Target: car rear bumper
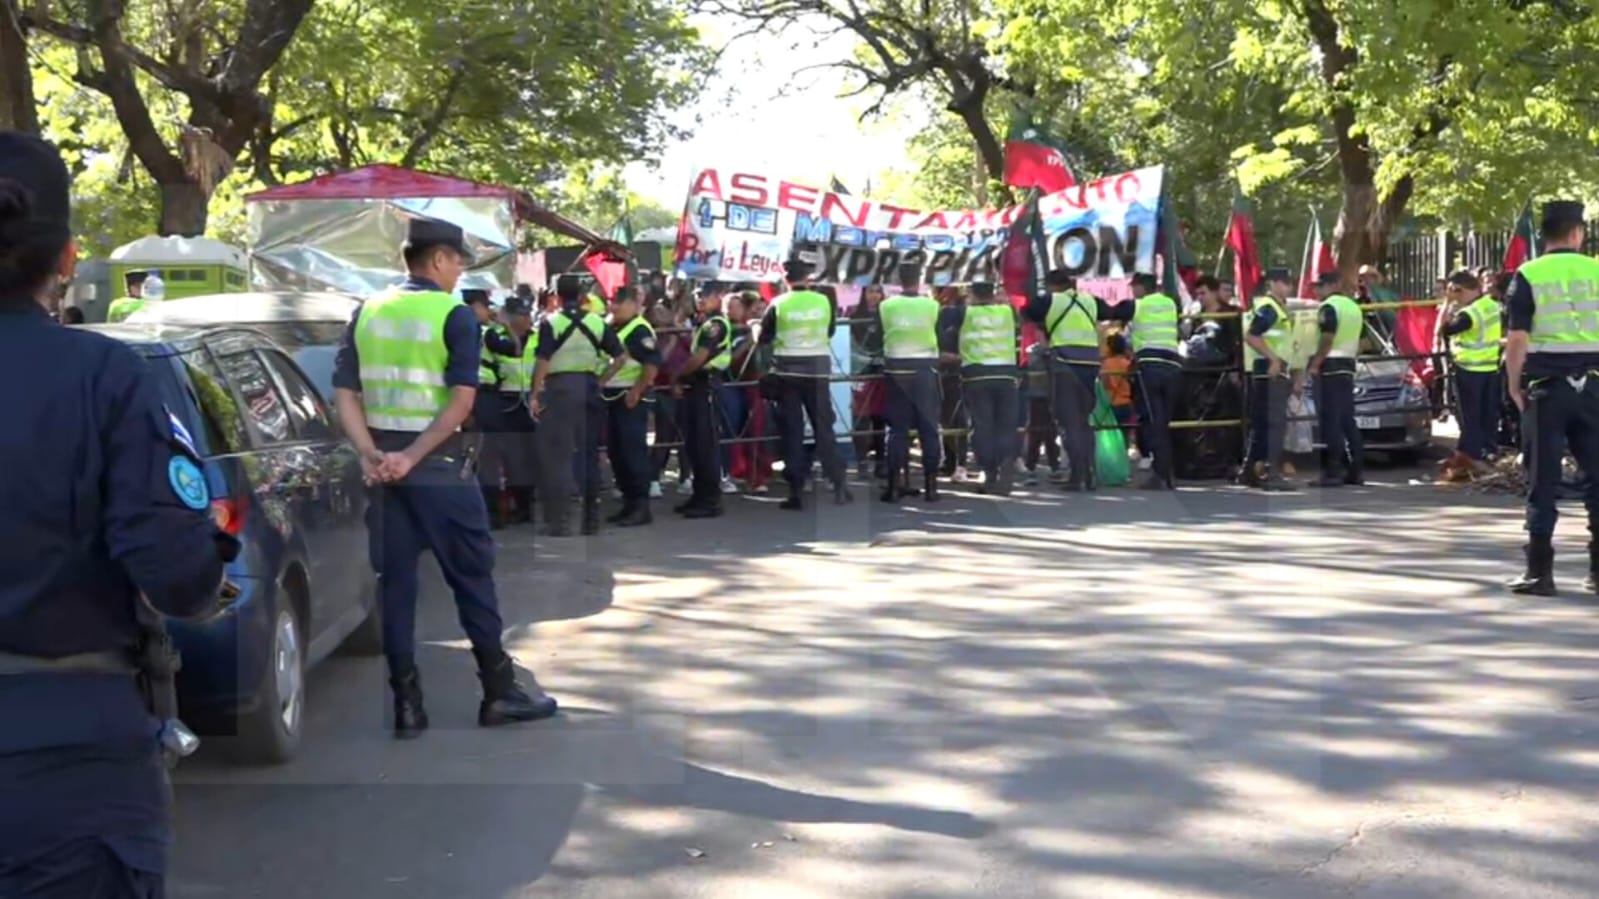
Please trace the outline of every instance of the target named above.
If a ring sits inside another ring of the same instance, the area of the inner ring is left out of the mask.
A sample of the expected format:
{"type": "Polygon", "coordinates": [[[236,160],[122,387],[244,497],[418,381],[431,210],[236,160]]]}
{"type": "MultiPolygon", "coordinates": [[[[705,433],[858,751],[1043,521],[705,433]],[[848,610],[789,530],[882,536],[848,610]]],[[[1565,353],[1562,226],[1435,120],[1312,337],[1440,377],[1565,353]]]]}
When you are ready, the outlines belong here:
{"type": "Polygon", "coordinates": [[[184,711],[211,712],[247,711],[258,699],[267,672],[276,585],[273,581],[262,578],[231,576],[241,591],[237,600],[222,614],[205,621],[171,621],[168,626],[180,655],[182,664],[177,683],[180,706],[184,711]]]}
{"type": "MultiPolygon", "coordinates": [[[[1401,412],[1370,415],[1357,414],[1357,423],[1360,427],[1364,449],[1369,450],[1395,452],[1418,451],[1432,445],[1432,420],[1430,414],[1423,412],[1401,412]]],[[[1323,449],[1325,445],[1318,430],[1315,439],[1316,448],[1323,449]]]]}

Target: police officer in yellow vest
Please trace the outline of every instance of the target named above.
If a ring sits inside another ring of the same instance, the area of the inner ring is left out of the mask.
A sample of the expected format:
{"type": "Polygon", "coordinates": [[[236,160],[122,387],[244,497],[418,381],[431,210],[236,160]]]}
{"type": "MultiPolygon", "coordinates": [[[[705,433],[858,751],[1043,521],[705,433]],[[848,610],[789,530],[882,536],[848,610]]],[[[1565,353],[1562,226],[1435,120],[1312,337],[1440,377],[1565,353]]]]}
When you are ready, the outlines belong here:
{"type": "Polygon", "coordinates": [[[123,321],[143,308],[144,304],[142,293],[144,284],[148,278],[148,271],[129,271],[124,277],[126,295],[112,302],[108,308],[106,318],[107,323],[114,323],[123,321]]]}
{"type": "Polygon", "coordinates": [[[1336,271],[1319,276],[1315,289],[1321,302],[1318,310],[1319,346],[1307,364],[1306,373],[1314,379],[1314,395],[1321,439],[1325,446],[1323,473],[1317,485],[1328,488],[1363,484],[1363,439],[1357,423],[1354,390],[1357,363],[1364,326],[1364,314],[1357,302],[1339,291],[1341,277],[1336,271]]]}
{"type": "Polygon", "coordinates": [[[787,511],[803,509],[803,493],[810,467],[805,446],[805,422],[808,417],[815,438],[815,451],[839,505],[852,501],[834,430],[835,416],[831,390],[832,362],[831,341],[836,329],[837,309],[827,296],[805,286],[812,266],[796,258],[784,264],[789,291],[775,298],[762,319],[760,342],[772,347],[772,376],[778,392],[779,421],[785,477],[791,494],[780,506],[787,511]]]}
{"type": "Polygon", "coordinates": [[[944,333],[944,354],[960,360],[963,393],[971,423],[973,452],[985,477],[980,492],[1003,496],[1010,493],[1020,450],[1020,394],[1018,389],[1019,323],[1016,312],[1006,298],[997,296],[993,283],[975,281],[971,286],[972,303],[945,318],[953,329],[944,333]]]}
{"type": "Polygon", "coordinates": [[[910,436],[913,430],[917,433],[922,450],[923,488],[927,502],[939,501],[937,482],[941,451],[938,420],[940,408],[938,368],[939,354],[938,322],[940,307],[936,300],[921,293],[921,267],[909,264],[900,270],[901,295],[883,299],[876,311],[882,335],[887,394],[885,403],[887,484],[881,498],[885,503],[899,500],[902,476],[909,463],[910,436]]]}
{"type": "Polygon", "coordinates": [[[1508,585],[1517,594],[1554,595],[1552,537],[1558,514],[1556,504],[1562,476],[1562,460],[1568,444],[1588,482],[1585,500],[1590,535],[1587,591],[1595,593],[1599,576],[1599,261],[1581,252],[1585,236],[1584,209],[1579,202],[1555,201],[1544,206],[1541,230],[1547,254],[1520,266],[1507,299],[1508,331],[1505,353],[1506,372],[1512,401],[1523,411],[1522,436],[1531,481],[1527,504],[1526,527],[1529,537],[1526,572],[1508,585]]]}
{"type": "Polygon", "coordinates": [[[582,278],[574,275],[561,275],[556,290],[561,307],[540,323],[535,354],[537,359],[532,390],[532,414],[538,422],[539,489],[549,536],[570,537],[570,499],[575,491],[582,497],[582,534],[597,534],[600,526],[599,442],[604,413],[599,384],[615,375],[627,359],[620,342],[602,317],[586,310],[582,278]],[[612,362],[601,369],[603,358],[612,362]],[[574,453],[578,461],[574,472],[574,453]],[[574,492],[574,473],[578,482],[574,492]]]}
{"type": "Polygon", "coordinates": [[[1502,393],[1500,370],[1503,327],[1501,304],[1493,297],[1482,293],[1483,286],[1477,274],[1466,269],[1451,275],[1447,286],[1452,308],[1458,310],[1444,326],[1442,332],[1451,342],[1451,352],[1460,411],[1460,437],[1457,449],[1471,467],[1481,472],[1486,468],[1486,460],[1497,447],[1502,393]]]}
{"type": "Polygon", "coordinates": [[[1173,446],[1170,428],[1180,393],[1182,371],[1179,351],[1179,306],[1173,298],[1158,291],[1157,278],[1151,274],[1137,274],[1132,277],[1133,302],[1130,309],[1129,332],[1136,365],[1135,398],[1146,445],[1153,453],[1153,468],[1149,476],[1138,486],[1142,489],[1167,490],[1175,488],[1173,446]]]}
{"type": "Polygon", "coordinates": [[[557,702],[534,686],[531,696],[517,685],[515,666],[502,647],[502,625],[493,577],[494,547],[482,495],[474,483],[460,430],[475,405],[481,344],[475,313],[450,294],[471,258],[460,227],[423,218],[410,223],[403,253],[409,276],[403,284],[367,299],[357,310],[337,354],[334,381],[339,418],[374,489],[368,512],[372,564],[378,573],[384,644],[394,695],[394,732],[397,737],[415,737],[429,726],[415,656],[415,613],[418,591],[418,558],[423,550],[431,550],[452,589],[462,624],[468,635],[484,689],[478,724],[488,726],[550,717],[557,702]]]}
{"type": "Polygon", "coordinates": [[[696,317],[690,342],[690,357],[674,377],[673,394],[679,403],[685,454],[692,477],[692,493],[689,499],[674,508],[676,513],[690,519],[716,518],[723,514],[720,489],[721,471],[718,434],[719,414],[716,399],[719,387],[724,383],[732,360],[733,328],[723,309],[727,285],[717,281],[706,281],[696,294],[696,317]]]}
{"type": "Polygon", "coordinates": [[[1288,405],[1292,390],[1289,355],[1292,342],[1291,322],[1285,305],[1294,288],[1292,276],[1288,270],[1279,268],[1267,271],[1267,294],[1254,299],[1248,316],[1245,339],[1252,360],[1249,390],[1250,416],[1250,442],[1241,478],[1243,482],[1272,491],[1291,489],[1282,474],[1286,435],[1288,405]],[[1256,464],[1264,464],[1263,477],[1256,477],[1256,464]]]}
{"type": "Polygon", "coordinates": [[[516,293],[506,299],[502,310],[504,321],[494,332],[484,335],[496,376],[493,386],[479,386],[480,406],[487,400],[498,415],[498,431],[492,436],[499,457],[495,461],[503,468],[505,481],[513,504],[511,521],[517,523],[531,522],[537,477],[536,424],[529,413],[530,397],[538,334],[532,327],[532,292],[526,285],[520,285],[516,293]]]}
{"type": "Polygon", "coordinates": [[[1095,441],[1090,421],[1096,402],[1096,387],[1100,377],[1101,355],[1098,323],[1113,319],[1112,311],[1104,301],[1076,290],[1076,280],[1066,270],[1053,270],[1045,279],[1049,293],[1031,298],[1025,310],[1028,318],[1043,327],[1050,350],[1049,361],[1053,412],[1069,462],[1070,476],[1066,489],[1072,491],[1093,490],[1097,488],[1095,441]]]}
{"type": "Polygon", "coordinates": [[[626,363],[604,384],[603,394],[608,414],[608,449],[617,485],[623,496],[623,507],[608,520],[625,527],[648,525],[653,520],[648,499],[652,475],[648,442],[648,423],[653,400],[651,391],[661,360],[654,330],[641,314],[637,287],[622,286],[617,289],[612,306],[611,324],[627,355],[626,363]]]}

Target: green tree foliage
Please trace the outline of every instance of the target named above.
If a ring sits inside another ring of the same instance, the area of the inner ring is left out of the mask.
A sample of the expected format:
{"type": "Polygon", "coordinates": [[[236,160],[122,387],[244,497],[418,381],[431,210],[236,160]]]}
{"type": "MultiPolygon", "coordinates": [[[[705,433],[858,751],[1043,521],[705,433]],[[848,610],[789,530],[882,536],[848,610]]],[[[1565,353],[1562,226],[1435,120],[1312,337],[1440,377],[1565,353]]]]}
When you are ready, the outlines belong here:
{"type": "MultiPolygon", "coordinates": [[[[86,247],[99,250],[151,232],[199,233],[238,242],[244,233],[243,195],[265,186],[373,162],[389,162],[526,188],[564,181],[574,165],[614,166],[655,156],[666,142],[679,138],[663,113],[688,101],[711,60],[675,0],[531,0],[440,5],[422,0],[319,0],[297,21],[283,52],[227,110],[206,109],[211,85],[239,54],[236,41],[251,30],[265,0],[28,0],[29,75],[44,133],[62,145],[77,176],[78,214],[86,247]],[[188,150],[202,127],[218,164],[195,205],[197,180],[188,150]],[[148,114],[128,109],[135,96],[148,114]]],[[[0,98],[19,93],[0,75],[0,98]]]]}

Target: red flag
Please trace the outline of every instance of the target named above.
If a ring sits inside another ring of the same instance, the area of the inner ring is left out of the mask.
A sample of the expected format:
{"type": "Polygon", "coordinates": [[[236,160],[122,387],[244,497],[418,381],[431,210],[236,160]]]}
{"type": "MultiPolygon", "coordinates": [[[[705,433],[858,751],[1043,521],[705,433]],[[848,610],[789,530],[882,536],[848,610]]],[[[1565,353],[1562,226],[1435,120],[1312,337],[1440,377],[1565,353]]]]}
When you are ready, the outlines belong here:
{"type": "Polygon", "coordinates": [[[1332,271],[1336,271],[1337,267],[1331,246],[1323,240],[1318,218],[1313,216],[1302,259],[1301,275],[1296,296],[1306,298],[1315,296],[1313,289],[1315,283],[1321,274],[1332,271]]]}
{"type": "Polygon", "coordinates": [[[1536,256],[1537,243],[1532,221],[1531,204],[1526,205],[1517,220],[1501,266],[1501,271],[1513,273],[1517,271],[1522,264],[1536,256]]]}
{"type": "Polygon", "coordinates": [[[1226,245],[1233,253],[1233,272],[1237,295],[1242,298],[1252,298],[1264,278],[1253,222],[1252,211],[1247,201],[1239,195],[1234,201],[1226,235],[1226,245]]]}
{"type": "Polygon", "coordinates": [[[1006,142],[1004,180],[1008,186],[1022,188],[1037,188],[1047,194],[1074,186],[1076,180],[1068,165],[1063,152],[1027,117],[1019,114],[1013,118],[1012,126],[1006,142]]]}
{"type": "Polygon", "coordinates": [[[584,260],[585,267],[591,272],[600,288],[602,295],[607,299],[613,298],[617,288],[625,284],[628,278],[628,267],[626,261],[617,259],[602,250],[589,253],[584,260]]]}

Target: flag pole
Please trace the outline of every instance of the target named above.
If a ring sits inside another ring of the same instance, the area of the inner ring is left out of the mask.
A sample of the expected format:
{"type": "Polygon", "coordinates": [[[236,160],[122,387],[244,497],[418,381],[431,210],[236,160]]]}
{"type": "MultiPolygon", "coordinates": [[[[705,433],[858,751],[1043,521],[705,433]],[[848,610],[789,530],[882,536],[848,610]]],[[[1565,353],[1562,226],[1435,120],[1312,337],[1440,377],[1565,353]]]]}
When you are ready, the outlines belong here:
{"type": "Polygon", "coordinates": [[[1232,225],[1236,212],[1231,209],[1224,229],[1221,245],[1218,250],[1214,274],[1214,278],[1220,279],[1223,271],[1223,261],[1228,245],[1228,239],[1231,233],[1232,225]]]}

